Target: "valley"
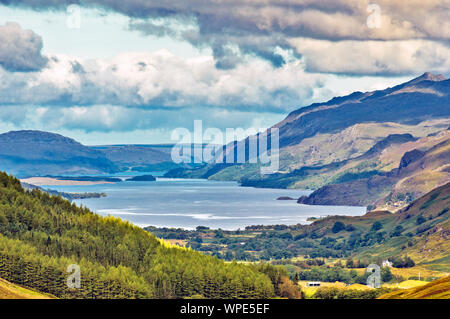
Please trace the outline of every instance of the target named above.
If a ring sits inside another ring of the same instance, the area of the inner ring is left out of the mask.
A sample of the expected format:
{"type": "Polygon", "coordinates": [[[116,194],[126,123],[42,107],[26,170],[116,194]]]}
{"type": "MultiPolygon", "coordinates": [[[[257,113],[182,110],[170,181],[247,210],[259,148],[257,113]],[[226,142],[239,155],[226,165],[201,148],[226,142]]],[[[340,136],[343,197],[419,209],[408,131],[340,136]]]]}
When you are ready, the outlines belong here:
{"type": "Polygon", "coordinates": [[[53,296],[60,298],[312,298],[326,299],[423,298],[446,298],[449,287],[446,278],[449,270],[450,146],[449,80],[427,73],[399,86],[372,92],[357,92],[293,111],[281,122],[275,125],[280,131],[280,168],[277,173],[261,176],[259,172],[260,164],[214,163],[174,164],[169,156],[172,145],[118,145],[86,146],[59,134],[37,131],[17,131],[0,134],[0,168],[22,179],[0,172],[0,279],[0,293],[9,298],[34,297],[32,292],[17,293],[23,289],[40,292],[35,297],[53,296]],[[79,264],[84,270],[83,280],[87,284],[80,290],[71,290],[64,286],[64,273],[68,263],[79,264]],[[368,289],[366,268],[371,263],[390,265],[381,268],[382,289],[368,289]],[[310,281],[321,282],[321,287],[308,287],[310,281]]]}

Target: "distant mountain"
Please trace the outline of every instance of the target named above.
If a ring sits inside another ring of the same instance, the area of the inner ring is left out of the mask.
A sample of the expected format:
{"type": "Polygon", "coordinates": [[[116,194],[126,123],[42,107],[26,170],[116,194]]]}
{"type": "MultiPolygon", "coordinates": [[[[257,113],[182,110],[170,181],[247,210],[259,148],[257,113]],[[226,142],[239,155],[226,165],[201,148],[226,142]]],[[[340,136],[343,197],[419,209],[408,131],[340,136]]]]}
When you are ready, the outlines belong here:
{"type": "Polygon", "coordinates": [[[112,173],[126,171],[140,171],[144,172],[155,171],[165,171],[185,166],[182,164],[177,164],[172,161],[171,152],[173,145],[169,144],[153,145],[114,145],[86,146],[70,138],[61,135],[48,132],[28,130],[0,133],[0,169],[21,177],[32,176],[84,174],[84,175],[112,173]]]}
{"type": "Polygon", "coordinates": [[[93,149],[104,153],[106,157],[117,165],[130,166],[147,165],[156,164],[164,162],[171,162],[171,150],[173,145],[168,144],[166,145],[116,145],[94,146],[90,147],[93,149]]]}
{"type": "Polygon", "coordinates": [[[85,146],[70,138],[65,137],[61,135],[47,132],[28,130],[22,131],[13,131],[6,133],[0,135],[0,169],[19,176],[34,175],[78,174],[86,174],[109,173],[116,171],[116,167],[103,153],[85,146]]]}

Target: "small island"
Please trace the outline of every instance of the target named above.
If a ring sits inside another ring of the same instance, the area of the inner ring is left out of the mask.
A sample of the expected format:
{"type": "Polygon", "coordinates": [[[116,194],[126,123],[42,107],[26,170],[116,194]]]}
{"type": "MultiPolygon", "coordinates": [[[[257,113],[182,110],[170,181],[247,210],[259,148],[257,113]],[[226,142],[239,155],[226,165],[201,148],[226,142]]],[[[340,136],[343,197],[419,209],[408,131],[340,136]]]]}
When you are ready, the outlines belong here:
{"type": "Polygon", "coordinates": [[[287,196],[280,196],[282,197],[278,197],[277,200],[297,200],[297,199],[287,196]]]}
{"type": "Polygon", "coordinates": [[[156,181],[156,178],[154,176],[150,175],[142,175],[140,176],[136,176],[126,179],[126,181],[156,181]]]}

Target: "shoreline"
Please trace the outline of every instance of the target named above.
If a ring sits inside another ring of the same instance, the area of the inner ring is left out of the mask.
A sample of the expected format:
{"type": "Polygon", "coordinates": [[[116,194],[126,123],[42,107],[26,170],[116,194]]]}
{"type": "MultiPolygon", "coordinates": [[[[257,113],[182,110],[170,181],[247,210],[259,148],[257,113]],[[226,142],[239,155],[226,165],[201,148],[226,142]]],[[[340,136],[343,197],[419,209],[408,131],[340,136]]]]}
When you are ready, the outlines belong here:
{"type": "Polygon", "coordinates": [[[29,177],[31,178],[20,179],[20,181],[26,183],[39,186],[86,186],[104,184],[114,184],[113,182],[103,181],[93,181],[71,180],[67,180],[55,178],[45,177],[29,177]]]}

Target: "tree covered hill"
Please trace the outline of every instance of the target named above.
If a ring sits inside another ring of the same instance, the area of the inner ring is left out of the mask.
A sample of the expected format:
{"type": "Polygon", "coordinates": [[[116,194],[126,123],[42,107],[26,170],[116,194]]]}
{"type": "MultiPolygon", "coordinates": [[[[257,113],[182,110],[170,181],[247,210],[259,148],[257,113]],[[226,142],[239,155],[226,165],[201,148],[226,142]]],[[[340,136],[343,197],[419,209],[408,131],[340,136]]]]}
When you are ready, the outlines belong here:
{"type": "Polygon", "coordinates": [[[93,213],[86,208],[81,208],[60,197],[51,196],[38,190],[25,191],[18,180],[4,173],[0,173],[0,278],[62,298],[174,298],[198,295],[210,298],[266,298],[275,296],[275,292],[279,292],[278,285],[281,281],[281,272],[271,266],[251,266],[235,263],[226,263],[222,260],[187,249],[171,246],[138,227],[114,217],[102,217],[93,213]],[[66,283],[68,275],[67,267],[72,264],[80,265],[81,272],[81,289],[68,289],[66,283]]]}

